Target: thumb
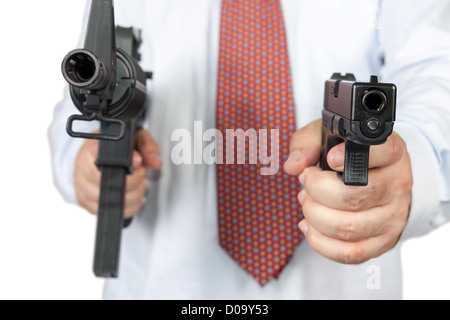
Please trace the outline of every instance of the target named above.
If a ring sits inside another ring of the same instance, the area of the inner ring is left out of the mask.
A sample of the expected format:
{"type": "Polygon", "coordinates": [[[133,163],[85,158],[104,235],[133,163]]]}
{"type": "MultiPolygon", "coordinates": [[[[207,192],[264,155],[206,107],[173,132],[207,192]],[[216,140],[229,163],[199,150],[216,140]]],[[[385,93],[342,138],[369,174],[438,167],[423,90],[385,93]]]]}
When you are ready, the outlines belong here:
{"type": "Polygon", "coordinates": [[[147,130],[142,129],[138,133],[136,137],[136,144],[137,150],[141,155],[143,159],[144,166],[154,169],[160,169],[163,164],[161,159],[158,145],[154,139],[151,135],[147,130]]]}
{"type": "Polygon", "coordinates": [[[320,119],[311,123],[299,130],[292,136],[290,146],[290,154],[284,165],[285,172],[291,175],[298,175],[302,173],[305,168],[316,165],[319,162],[321,154],[322,136],[322,120],[320,119]]]}

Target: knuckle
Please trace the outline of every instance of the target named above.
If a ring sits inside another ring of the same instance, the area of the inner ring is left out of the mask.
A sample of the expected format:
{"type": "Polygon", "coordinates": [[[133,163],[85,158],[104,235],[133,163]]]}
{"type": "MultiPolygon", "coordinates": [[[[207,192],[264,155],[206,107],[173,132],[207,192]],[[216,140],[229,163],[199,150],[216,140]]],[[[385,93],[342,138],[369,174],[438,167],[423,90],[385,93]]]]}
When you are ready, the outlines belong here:
{"type": "Polygon", "coordinates": [[[144,183],[143,183],[137,188],[136,193],[137,197],[141,198],[146,194],[147,188],[145,181],[144,183]]]}
{"type": "Polygon", "coordinates": [[[409,192],[412,190],[414,182],[413,179],[412,175],[409,171],[407,174],[403,174],[399,176],[399,178],[398,182],[400,186],[400,189],[409,192]]]}
{"type": "Polygon", "coordinates": [[[74,181],[75,192],[77,199],[78,203],[82,205],[84,207],[87,201],[87,196],[84,190],[82,183],[76,174],[74,181]]]}
{"type": "Polygon", "coordinates": [[[84,197],[77,191],[76,192],[76,196],[78,204],[79,204],[83,207],[86,208],[86,202],[84,197]]]}
{"type": "Polygon", "coordinates": [[[78,195],[77,193],[77,199],[79,204],[89,213],[93,215],[96,215],[98,212],[98,204],[92,204],[87,198],[82,195],[78,195]]]}
{"type": "Polygon", "coordinates": [[[326,180],[325,182],[318,174],[317,168],[313,167],[308,167],[303,170],[304,175],[304,188],[309,192],[316,188],[320,190],[320,189],[325,187],[326,180]]]}
{"type": "Polygon", "coordinates": [[[400,161],[405,154],[407,154],[406,144],[404,141],[398,134],[394,133],[388,138],[389,150],[389,154],[388,156],[391,161],[392,162],[396,162],[400,161]]]}
{"type": "Polygon", "coordinates": [[[74,169],[75,173],[83,173],[89,175],[97,176],[100,172],[98,167],[97,167],[93,161],[87,160],[90,158],[86,157],[86,156],[84,151],[80,151],[80,152],[76,158],[75,161],[74,165],[74,169]]]}
{"type": "Polygon", "coordinates": [[[133,217],[134,217],[135,213],[134,210],[126,209],[124,212],[124,217],[125,219],[129,219],[133,217]]]}
{"type": "Polygon", "coordinates": [[[354,239],[356,236],[357,231],[353,221],[346,221],[341,223],[338,227],[337,232],[337,236],[341,239],[346,241],[350,241],[354,239]]]}
{"type": "Polygon", "coordinates": [[[98,211],[99,192],[92,192],[90,193],[86,191],[86,186],[82,179],[77,175],[75,175],[74,182],[75,191],[76,199],[79,205],[85,209],[91,214],[96,215],[98,211]]]}
{"type": "Polygon", "coordinates": [[[154,152],[158,152],[159,154],[159,147],[158,145],[152,136],[149,132],[145,130],[141,130],[138,134],[137,139],[137,146],[138,144],[140,150],[148,152],[149,151],[154,152]]]}
{"type": "Polygon", "coordinates": [[[74,176],[74,185],[76,192],[77,192],[82,189],[81,187],[81,183],[80,179],[79,174],[75,173],[74,176]]]}
{"type": "Polygon", "coordinates": [[[94,207],[86,208],[89,213],[93,215],[97,215],[98,211],[98,208],[97,208],[93,206],[94,207]]]}
{"type": "Polygon", "coordinates": [[[314,211],[314,202],[312,201],[305,195],[305,197],[303,201],[303,205],[302,203],[301,206],[302,213],[306,219],[307,218],[310,217],[312,211],[314,211]]]}
{"type": "Polygon", "coordinates": [[[384,199],[388,188],[387,189],[386,181],[382,180],[379,181],[374,179],[367,186],[363,187],[346,187],[343,193],[343,200],[344,204],[349,211],[356,212],[367,209],[370,205],[374,203],[378,203],[384,199]]]}
{"type": "Polygon", "coordinates": [[[85,162],[84,157],[82,151],[80,151],[80,152],[77,156],[75,160],[74,166],[75,172],[77,172],[81,170],[85,167],[85,162]]]}
{"type": "Polygon", "coordinates": [[[367,187],[363,188],[357,188],[349,187],[345,189],[344,193],[344,197],[343,199],[345,204],[350,211],[357,211],[364,207],[364,206],[367,202],[371,193],[372,186],[368,185],[367,187]]]}
{"type": "Polygon", "coordinates": [[[341,263],[349,265],[354,264],[358,264],[362,263],[367,259],[365,258],[366,254],[365,250],[361,245],[355,244],[354,245],[350,245],[345,247],[342,251],[340,255],[339,259],[341,263]]]}
{"type": "Polygon", "coordinates": [[[94,163],[90,163],[87,167],[86,165],[86,172],[89,176],[91,179],[91,181],[95,181],[96,185],[100,185],[100,170],[94,163]]]}
{"type": "Polygon", "coordinates": [[[124,217],[127,219],[131,218],[138,214],[143,205],[144,204],[135,204],[135,205],[128,207],[124,210],[124,217]]]}
{"type": "Polygon", "coordinates": [[[394,158],[397,158],[402,154],[403,150],[403,142],[401,138],[396,134],[394,134],[390,136],[391,149],[391,153],[394,158]]]}

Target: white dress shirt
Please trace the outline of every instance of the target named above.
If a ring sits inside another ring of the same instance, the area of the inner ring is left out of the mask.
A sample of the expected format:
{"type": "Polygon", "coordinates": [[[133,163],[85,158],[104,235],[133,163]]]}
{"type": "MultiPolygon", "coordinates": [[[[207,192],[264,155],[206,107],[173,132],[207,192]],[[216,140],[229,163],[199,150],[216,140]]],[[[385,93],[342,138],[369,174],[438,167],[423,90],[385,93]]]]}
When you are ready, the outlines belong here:
{"type": "MultiPolygon", "coordinates": [[[[107,280],[104,293],[106,299],[396,299],[402,298],[400,244],[380,257],[359,265],[343,265],[328,260],[315,253],[304,240],[297,249],[292,259],[279,278],[262,288],[225,253],[218,244],[215,166],[206,164],[176,165],[171,161],[171,150],[179,141],[171,141],[172,131],[182,128],[194,133],[194,121],[202,121],[203,130],[214,128],[220,15],[220,0],[115,0],[116,24],[123,26],[134,26],[143,30],[142,67],[153,72],[154,78],[149,85],[151,89],[151,105],[146,126],[159,144],[164,164],[160,177],[152,182],[148,192],[148,202],[123,234],[119,278],[107,280]],[[373,276],[377,276],[378,285],[372,286],[373,276]]],[[[401,239],[423,234],[447,222],[450,214],[450,0],[282,0],[287,32],[298,128],[322,116],[324,82],[335,72],[354,73],[359,81],[368,81],[372,74],[379,75],[381,81],[395,83],[398,88],[397,120],[393,129],[406,141],[412,162],[414,182],[410,219],[401,239]]],[[[50,133],[55,176],[59,189],[67,201],[76,202],[73,180],[73,164],[83,140],[70,138],[65,132],[65,122],[69,115],[78,113],[68,96],[57,107],[50,133]]]]}

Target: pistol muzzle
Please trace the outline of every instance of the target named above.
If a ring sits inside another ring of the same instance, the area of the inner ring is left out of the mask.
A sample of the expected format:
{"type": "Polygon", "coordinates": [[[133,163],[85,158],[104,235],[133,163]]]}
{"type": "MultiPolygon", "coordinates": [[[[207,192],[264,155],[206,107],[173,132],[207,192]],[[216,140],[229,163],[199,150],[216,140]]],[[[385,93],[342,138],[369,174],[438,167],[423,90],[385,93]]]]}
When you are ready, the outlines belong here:
{"type": "Polygon", "coordinates": [[[362,104],[369,112],[376,113],[382,112],[387,104],[388,103],[386,95],[380,90],[376,89],[371,89],[373,90],[368,90],[364,95],[362,99],[362,104]]]}

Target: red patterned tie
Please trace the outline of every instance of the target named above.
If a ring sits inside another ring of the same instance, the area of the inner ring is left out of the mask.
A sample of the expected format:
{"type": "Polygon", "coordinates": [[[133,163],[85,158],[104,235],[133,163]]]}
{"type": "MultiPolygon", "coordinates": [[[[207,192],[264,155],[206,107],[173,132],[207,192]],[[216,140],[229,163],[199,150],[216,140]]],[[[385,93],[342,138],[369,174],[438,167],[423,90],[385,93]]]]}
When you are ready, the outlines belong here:
{"type": "Polygon", "coordinates": [[[263,286],[271,279],[278,276],[292,255],[296,245],[302,240],[298,224],[301,218],[301,211],[297,199],[300,186],[297,178],[289,176],[282,171],[282,166],[288,155],[290,138],[296,128],[289,62],[283,16],[279,0],[222,0],[222,6],[217,111],[217,127],[223,133],[225,147],[219,145],[225,151],[224,164],[217,166],[220,244],[229,254],[263,286]],[[275,155],[279,152],[278,158],[272,157],[270,164],[267,156],[275,155]],[[236,138],[232,140],[234,131],[236,138]],[[239,144],[244,138],[246,142],[239,144]]]}

